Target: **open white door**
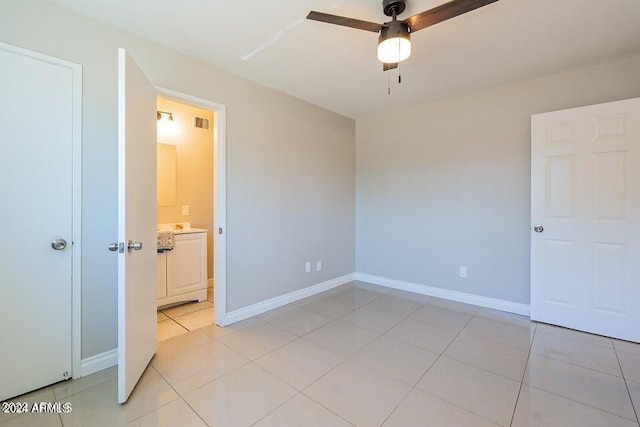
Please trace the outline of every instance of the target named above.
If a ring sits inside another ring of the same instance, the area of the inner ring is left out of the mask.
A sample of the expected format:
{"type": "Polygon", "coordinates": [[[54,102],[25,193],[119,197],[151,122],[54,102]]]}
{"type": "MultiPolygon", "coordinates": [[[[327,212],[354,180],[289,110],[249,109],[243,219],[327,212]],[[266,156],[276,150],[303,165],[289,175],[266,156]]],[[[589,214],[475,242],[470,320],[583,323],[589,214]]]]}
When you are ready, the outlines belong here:
{"type": "Polygon", "coordinates": [[[119,49],[118,54],[118,272],[118,399],[120,403],[125,403],[156,351],[156,330],[157,326],[156,303],[156,156],[157,132],[156,113],[156,89],[124,49],[119,49]]]}
{"type": "Polygon", "coordinates": [[[532,171],[531,304],[531,319],[622,339],[640,342],[640,271],[637,267],[640,262],[640,99],[632,99],[532,116],[532,171]]]}

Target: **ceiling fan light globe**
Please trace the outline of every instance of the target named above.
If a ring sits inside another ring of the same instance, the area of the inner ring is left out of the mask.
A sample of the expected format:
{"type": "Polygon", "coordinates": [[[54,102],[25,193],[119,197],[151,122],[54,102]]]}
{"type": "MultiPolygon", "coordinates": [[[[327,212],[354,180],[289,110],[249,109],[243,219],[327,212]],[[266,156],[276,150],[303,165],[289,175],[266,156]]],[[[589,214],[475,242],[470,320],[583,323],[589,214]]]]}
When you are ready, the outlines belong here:
{"type": "Polygon", "coordinates": [[[411,43],[409,39],[401,37],[395,37],[381,41],[378,46],[377,56],[380,61],[384,63],[397,63],[406,60],[411,54],[411,43]]]}
{"type": "Polygon", "coordinates": [[[378,41],[378,48],[377,55],[379,60],[384,63],[397,63],[403,61],[409,57],[411,53],[411,49],[410,34],[408,26],[402,21],[393,20],[389,22],[381,29],[378,41]]]}

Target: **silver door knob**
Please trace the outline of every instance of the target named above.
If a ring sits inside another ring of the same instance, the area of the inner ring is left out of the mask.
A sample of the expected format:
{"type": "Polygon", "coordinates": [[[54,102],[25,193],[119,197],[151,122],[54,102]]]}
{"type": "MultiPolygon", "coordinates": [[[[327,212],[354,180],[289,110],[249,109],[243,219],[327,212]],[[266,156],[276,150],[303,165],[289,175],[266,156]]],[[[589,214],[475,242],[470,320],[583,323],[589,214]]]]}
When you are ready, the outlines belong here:
{"type": "Polygon", "coordinates": [[[536,233],[542,233],[544,231],[544,227],[541,225],[537,225],[539,226],[534,226],[533,229],[536,233]]]}
{"type": "Polygon", "coordinates": [[[113,252],[118,251],[118,244],[119,243],[115,242],[108,245],[108,250],[113,252]]]}
{"type": "Polygon", "coordinates": [[[127,246],[127,248],[129,253],[133,250],[137,250],[135,251],[141,250],[143,246],[142,242],[134,242],[131,240],[129,240],[127,246]]]}
{"type": "Polygon", "coordinates": [[[51,243],[51,247],[55,250],[62,250],[66,248],[67,244],[67,242],[63,239],[56,239],[51,243]]]}

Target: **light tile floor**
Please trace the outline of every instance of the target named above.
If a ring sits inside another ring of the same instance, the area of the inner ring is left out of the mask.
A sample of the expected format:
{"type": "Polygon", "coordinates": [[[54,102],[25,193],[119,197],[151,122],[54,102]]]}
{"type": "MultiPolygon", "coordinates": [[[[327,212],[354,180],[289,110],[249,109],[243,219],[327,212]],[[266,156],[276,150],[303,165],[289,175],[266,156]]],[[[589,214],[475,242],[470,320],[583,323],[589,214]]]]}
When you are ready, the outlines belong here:
{"type": "MultiPolygon", "coordinates": [[[[224,328],[212,324],[160,342],[157,353],[125,406],[116,404],[116,367],[89,376],[54,385],[14,400],[71,402],[73,411],[62,416],[30,414],[15,416],[0,413],[0,426],[156,426],[351,426],[638,426],[637,412],[640,408],[640,345],[532,322],[529,318],[355,282],[224,328]]],[[[185,318],[186,328],[200,310],[178,308],[160,313],[167,316],[161,323],[185,318]]]]}
{"type": "Polygon", "coordinates": [[[158,311],[157,336],[158,342],[164,341],[200,328],[213,324],[214,320],[213,295],[213,288],[207,288],[207,301],[187,303],[163,309],[158,311]]]}

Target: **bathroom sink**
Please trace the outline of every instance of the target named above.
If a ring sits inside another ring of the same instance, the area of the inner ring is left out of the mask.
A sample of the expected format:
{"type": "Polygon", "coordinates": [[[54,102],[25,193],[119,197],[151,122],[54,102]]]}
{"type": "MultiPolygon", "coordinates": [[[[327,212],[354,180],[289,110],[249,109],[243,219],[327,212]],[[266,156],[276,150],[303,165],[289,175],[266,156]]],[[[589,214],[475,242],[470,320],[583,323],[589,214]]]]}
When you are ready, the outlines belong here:
{"type": "Polygon", "coordinates": [[[191,229],[191,226],[189,222],[183,222],[181,223],[173,223],[157,224],[157,230],[160,231],[170,230],[179,231],[187,230],[191,229]]]}
{"type": "Polygon", "coordinates": [[[197,233],[206,232],[206,229],[192,228],[190,222],[184,222],[180,223],[173,223],[157,224],[157,231],[173,230],[175,234],[192,233],[197,233]]]}

